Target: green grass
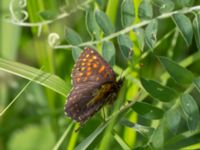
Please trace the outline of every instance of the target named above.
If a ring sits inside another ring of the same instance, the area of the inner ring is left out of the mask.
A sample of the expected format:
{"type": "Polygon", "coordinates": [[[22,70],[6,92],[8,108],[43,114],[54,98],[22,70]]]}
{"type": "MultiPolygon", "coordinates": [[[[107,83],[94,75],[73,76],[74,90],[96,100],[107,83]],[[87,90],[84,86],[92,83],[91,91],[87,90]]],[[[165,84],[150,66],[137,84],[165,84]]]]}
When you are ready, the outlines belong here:
{"type": "Polygon", "coordinates": [[[28,0],[26,5],[15,1],[2,0],[0,7],[2,12],[0,20],[2,23],[0,27],[0,112],[0,149],[10,150],[15,149],[27,150],[36,148],[41,150],[58,149],[64,150],[97,149],[153,149],[199,149],[199,121],[200,73],[199,69],[200,61],[200,42],[199,35],[200,27],[199,2],[190,0],[174,1],[150,0],[148,4],[146,0],[124,0],[120,1],[112,0],[107,1],[97,0],[75,1],[71,0],[61,1],[52,1],[28,0]],[[71,87],[71,75],[72,68],[81,51],[86,46],[92,46],[112,65],[119,78],[124,77],[125,81],[114,104],[104,107],[105,119],[100,111],[91,118],[76,132],[80,125],[64,114],[64,106],[71,87]],[[25,15],[29,18],[24,20],[25,15]],[[129,7],[130,3],[135,5],[129,7]],[[152,9],[154,14],[150,15],[152,9]]]}

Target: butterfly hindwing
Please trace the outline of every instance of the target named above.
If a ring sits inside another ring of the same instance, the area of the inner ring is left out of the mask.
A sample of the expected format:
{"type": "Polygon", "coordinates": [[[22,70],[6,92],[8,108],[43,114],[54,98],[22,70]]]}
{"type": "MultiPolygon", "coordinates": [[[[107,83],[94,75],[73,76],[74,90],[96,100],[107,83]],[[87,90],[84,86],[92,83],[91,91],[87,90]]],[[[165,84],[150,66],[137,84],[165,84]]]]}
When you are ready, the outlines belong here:
{"type": "Polygon", "coordinates": [[[81,84],[77,86],[79,88],[74,88],[71,92],[68,98],[68,100],[65,110],[68,114],[70,117],[79,122],[82,123],[84,122],[100,109],[101,107],[109,101],[110,96],[115,95],[115,93],[116,87],[114,83],[105,83],[98,87],[95,85],[91,85],[86,88],[84,84],[83,85],[81,84]]]}

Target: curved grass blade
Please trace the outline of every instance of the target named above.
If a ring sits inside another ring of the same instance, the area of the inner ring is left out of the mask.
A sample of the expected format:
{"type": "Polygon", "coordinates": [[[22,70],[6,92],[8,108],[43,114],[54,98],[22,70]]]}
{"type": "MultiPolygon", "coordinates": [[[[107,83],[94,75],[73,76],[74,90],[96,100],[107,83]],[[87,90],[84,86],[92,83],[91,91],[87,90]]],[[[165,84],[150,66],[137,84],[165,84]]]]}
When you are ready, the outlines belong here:
{"type": "Polygon", "coordinates": [[[3,114],[13,105],[11,104],[15,104],[14,103],[23,93],[28,87],[32,82],[34,80],[30,80],[22,89],[12,101],[0,112],[0,117],[4,115],[3,114]]]}
{"type": "Polygon", "coordinates": [[[72,127],[73,123],[71,123],[65,131],[59,140],[54,147],[53,150],[58,150],[64,140],[70,131],[72,127]]]}
{"type": "Polygon", "coordinates": [[[63,80],[59,77],[55,75],[48,73],[42,71],[33,67],[20,63],[0,58],[0,70],[2,70],[15,75],[26,79],[31,80],[35,77],[37,77],[38,78],[34,79],[34,82],[38,83],[46,87],[51,89],[56,92],[66,97],[66,95],[69,91],[69,89],[66,84],[64,80],[63,80]]]}
{"type": "Polygon", "coordinates": [[[93,133],[92,131],[92,134],[91,134],[78,145],[75,149],[76,150],[85,150],[96,138],[105,128],[108,124],[108,122],[107,122],[103,124],[102,124],[97,128],[96,129],[93,133]]]}
{"type": "Polygon", "coordinates": [[[112,135],[113,133],[114,138],[119,144],[122,148],[122,149],[127,150],[131,150],[130,146],[119,136],[117,132],[113,130],[112,135]]]}

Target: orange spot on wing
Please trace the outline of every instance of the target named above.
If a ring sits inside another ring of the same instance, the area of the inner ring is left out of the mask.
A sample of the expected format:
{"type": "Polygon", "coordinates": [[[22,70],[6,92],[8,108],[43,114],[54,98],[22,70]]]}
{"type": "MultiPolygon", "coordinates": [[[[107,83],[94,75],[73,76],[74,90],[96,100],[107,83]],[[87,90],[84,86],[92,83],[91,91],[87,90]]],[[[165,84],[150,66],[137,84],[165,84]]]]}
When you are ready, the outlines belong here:
{"type": "Polygon", "coordinates": [[[87,72],[86,75],[88,78],[91,74],[91,72],[87,72]]]}
{"type": "Polygon", "coordinates": [[[85,67],[83,67],[82,66],[81,71],[84,71],[85,69],[85,67]]]}
{"type": "Polygon", "coordinates": [[[96,77],[96,81],[99,81],[100,78],[98,77],[96,77]]]}
{"type": "Polygon", "coordinates": [[[91,67],[89,67],[88,66],[87,71],[91,71],[91,67]]]}
{"type": "Polygon", "coordinates": [[[98,71],[98,73],[100,73],[104,71],[105,70],[105,66],[103,64],[103,67],[102,65],[98,71]]]}
{"type": "Polygon", "coordinates": [[[83,66],[86,64],[84,62],[80,64],[83,66]]]}
{"type": "Polygon", "coordinates": [[[97,64],[95,62],[93,65],[93,68],[97,68],[97,64]]]}
{"type": "Polygon", "coordinates": [[[86,57],[87,59],[89,56],[89,54],[87,54],[86,57]]]}
{"type": "Polygon", "coordinates": [[[79,74],[80,78],[83,74],[81,71],[79,74]]]}
{"type": "Polygon", "coordinates": [[[95,56],[91,57],[94,59],[97,59],[97,57],[95,56]]]}

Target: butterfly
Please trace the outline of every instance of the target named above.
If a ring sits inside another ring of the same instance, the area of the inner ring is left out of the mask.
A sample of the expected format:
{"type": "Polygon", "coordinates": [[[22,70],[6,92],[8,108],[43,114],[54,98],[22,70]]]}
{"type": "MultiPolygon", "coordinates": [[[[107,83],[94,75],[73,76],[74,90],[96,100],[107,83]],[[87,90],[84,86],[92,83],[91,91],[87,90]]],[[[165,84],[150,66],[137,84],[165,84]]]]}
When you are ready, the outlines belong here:
{"type": "Polygon", "coordinates": [[[71,91],[68,96],[67,101],[65,105],[65,113],[74,120],[82,124],[86,121],[102,108],[106,104],[112,104],[115,100],[120,89],[122,85],[123,81],[122,79],[116,81],[116,74],[107,62],[103,58],[98,52],[91,48],[88,47],[83,50],[73,68],[71,76],[72,78],[72,84],[73,86],[71,91]]]}

